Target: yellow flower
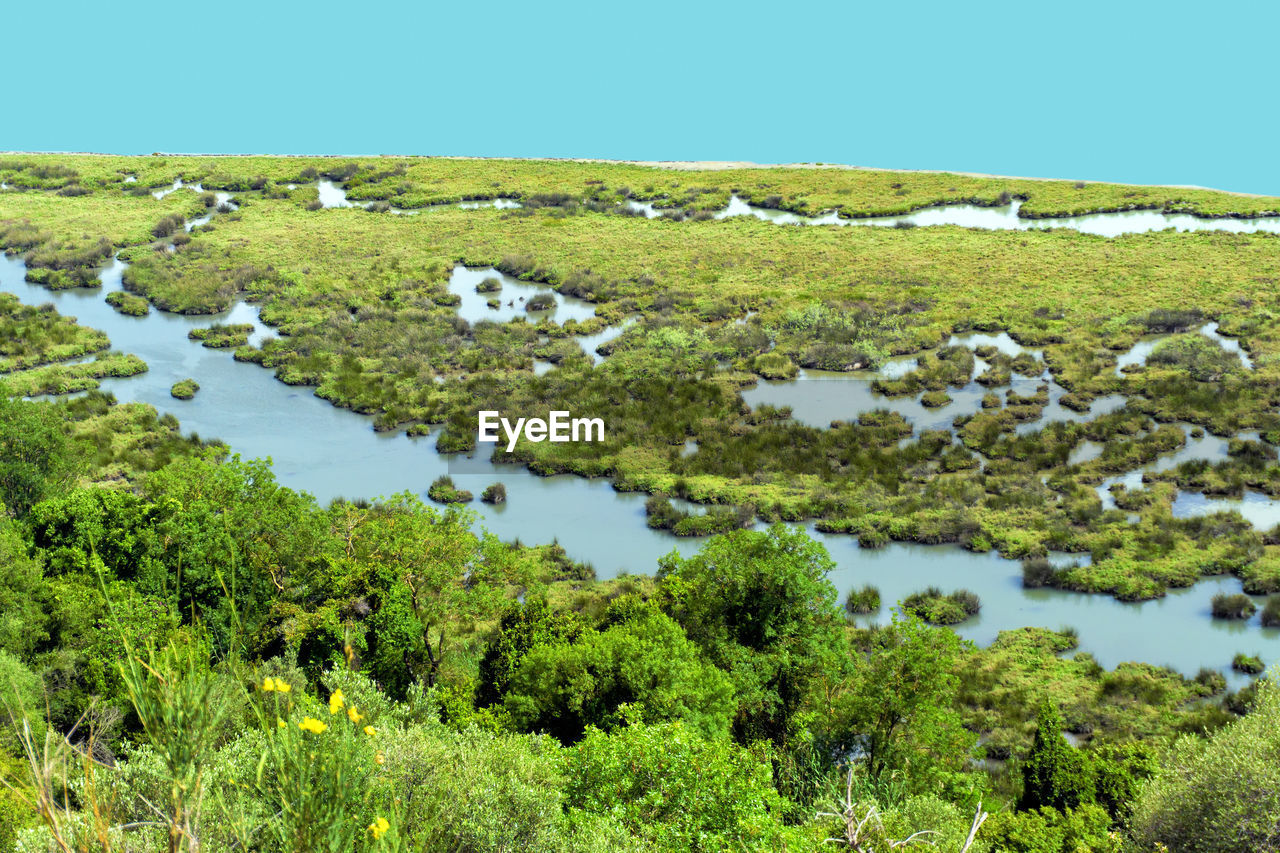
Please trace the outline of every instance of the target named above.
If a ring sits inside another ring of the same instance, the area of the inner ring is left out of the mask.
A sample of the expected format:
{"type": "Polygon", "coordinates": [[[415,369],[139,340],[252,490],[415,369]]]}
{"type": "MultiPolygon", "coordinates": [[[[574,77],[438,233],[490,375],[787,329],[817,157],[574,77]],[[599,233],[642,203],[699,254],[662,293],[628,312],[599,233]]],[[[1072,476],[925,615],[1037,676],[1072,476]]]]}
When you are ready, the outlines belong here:
{"type": "Polygon", "coordinates": [[[277,722],[278,728],[285,728],[286,724],[284,720],[278,717],[277,722]]]}
{"type": "Polygon", "coordinates": [[[363,718],[354,705],[347,707],[347,715],[352,723],[359,723],[363,718]]]}
{"type": "Polygon", "coordinates": [[[300,729],[315,734],[319,734],[324,732],[328,726],[319,720],[311,717],[306,717],[302,722],[298,724],[300,729]]]}
{"type": "Polygon", "coordinates": [[[378,765],[383,765],[385,761],[384,753],[380,750],[378,750],[375,755],[375,760],[378,765]]]}
{"type": "Polygon", "coordinates": [[[260,689],[264,692],[274,692],[276,689],[276,679],[269,677],[264,679],[260,689]]]}
{"type": "Polygon", "coordinates": [[[363,730],[366,735],[373,738],[376,734],[375,728],[371,725],[366,725],[363,730]]]}
{"type": "Polygon", "coordinates": [[[286,694],[291,692],[291,685],[282,679],[275,679],[275,688],[276,692],[284,693],[286,694]]]}
{"type": "Polygon", "coordinates": [[[344,707],[343,692],[339,689],[333,692],[329,700],[329,711],[331,715],[335,715],[344,707]]]}
{"type": "Polygon", "coordinates": [[[377,817],[374,822],[369,825],[368,830],[374,839],[377,840],[389,830],[390,826],[389,822],[384,817],[377,817]]]}

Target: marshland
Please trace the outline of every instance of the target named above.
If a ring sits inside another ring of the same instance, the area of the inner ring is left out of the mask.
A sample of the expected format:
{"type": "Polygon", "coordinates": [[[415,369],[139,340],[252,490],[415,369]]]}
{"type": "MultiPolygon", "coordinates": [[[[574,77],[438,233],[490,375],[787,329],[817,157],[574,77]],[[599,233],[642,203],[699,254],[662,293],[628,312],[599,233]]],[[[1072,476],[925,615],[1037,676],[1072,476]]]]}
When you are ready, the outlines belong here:
{"type": "MultiPolygon", "coordinates": [[[[988,850],[1014,849],[1029,820],[1060,820],[1063,840],[1098,845],[1113,829],[1159,839],[1158,804],[1139,790],[1178,733],[1233,732],[1275,697],[1257,676],[1280,654],[1280,225],[1280,199],[1171,188],[814,168],[676,170],[625,164],[496,160],[4,155],[0,170],[0,381],[3,385],[5,597],[36,630],[0,632],[1,664],[49,696],[49,730],[69,732],[89,706],[117,709],[101,738],[114,755],[154,737],[142,704],[148,671],[123,667],[110,613],[128,613],[133,647],[152,639],[186,650],[169,675],[261,686],[266,673],[324,701],[340,690],[388,732],[388,780],[367,795],[388,802],[425,752],[501,750],[563,799],[524,831],[561,848],[686,849],[757,841],[759,849],[801,849],[832,833],[817,813],[859,752],[860,795],[907,828],[932,797],[933,822],[963,836],[978,798],[1011,804],[990,822],[988,850]],[[604,778],[644,796],[643,780],[616,781],[612,754],[672,741],[742,785],[751,814],[625,815],[570,778],[604,778]],[[1044,697],[1081,744],[1089,790],[1037,817],[1025,808],[1032,754],[1053,722],[1034,708],[1044,697]],[[477,414],[491,409],[514,420],[560,410],[606,423],[602,442],[477,442],[477,414]],[[887,672],[905,669],[921,682],[919,700],[947,710],[906,732],[880,732],[872,698],[887,672]],[[754,607],[792,627],[781,641],[746,616],[754,607]],[[931,758],[919,767],[906,757],[927,741],[931,758]],[[573,673],[608,672],[586,689],[573,673]]],[[[204,757],[233,779],[237,740],[210,739],[204,757]]],[[[425,832],[438,803],[398,817],[397,832],[425,832]]],[[[236,701],[246,739],[260,686],[236,701]]],[[[235,844],[234,827],[217,826],[212,846],[235,844]]],[[[141,776],[121,782],[130,798],[150,784],[141,776]]]]}

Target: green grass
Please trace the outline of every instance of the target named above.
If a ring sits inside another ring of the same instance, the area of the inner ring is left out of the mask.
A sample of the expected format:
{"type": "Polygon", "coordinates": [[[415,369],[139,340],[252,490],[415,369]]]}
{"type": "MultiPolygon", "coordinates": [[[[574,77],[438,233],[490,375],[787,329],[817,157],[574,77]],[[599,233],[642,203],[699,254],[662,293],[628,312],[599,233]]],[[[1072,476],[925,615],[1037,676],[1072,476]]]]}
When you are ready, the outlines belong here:
{"type": "Polygon", "coordinates": [[[188,378],[174,383],[170,390],[171,396],[177,399],[186,400],[192,399],[201,386],[193,379],[188,378]]]}
{"type": "Polygon", "coordinates": [[[659,205],[703,210],[723,207],[732,191],[763,206],[810,212],[838,208],[847,215],[890,214],[946,202],[1004,203],[1011,196],[1027,198],[1023,211],[1034,216],[1138,208],[1164,208],[1218,215],[1280,211],[1280,199],[1173,187],[1146,187],[1099,183],[975,177],[949,173],[911,172],[820,167],[709,169],[657,168],[635,164],[501,159],[432,158],[132,157],[85,155],[11,155],[0,161],[0,178],[13,185],[53,189],[76,185],[95,191],[169,187],[175,178],[203,182],[206,189],[288,191],[284,184],[313,182],[318,174],[346,182],[352,200],[386,200],[401,208],[468,199],[554,197],[613,200],[624,195],[657,201],[659,205]],[[123,184],[125,175],[136,175],[137,184],[123,184]]]}
{"type": "Polygon", "coordinates": [[[146,316],[150,310],[150,306],[146,299],[121,291],[108,294],[104,301],[116,308],[120,313],[132,316],[146,316]]]}
{"type": "Polygon", "coordinates": [[[77,324],[74,319],[58,314],[52,305],[34,307],[21,305],[17,297],[6,293],[0,293],[0,373],[23,369],[84,356],[107,349],[110,342],[105,333],[77,324]]]}
{"type": "Polygon", "coordinates": [[[92,360],[77,364],[51,364],[11,373],[0,377],[10,394],[17,396],[58,395],[78,392],[98,388],[100,379],[111,377],[130,377],[146,372],[148,368],[145,362],[136,355],[110,352],[97,355],[92,360]]]}

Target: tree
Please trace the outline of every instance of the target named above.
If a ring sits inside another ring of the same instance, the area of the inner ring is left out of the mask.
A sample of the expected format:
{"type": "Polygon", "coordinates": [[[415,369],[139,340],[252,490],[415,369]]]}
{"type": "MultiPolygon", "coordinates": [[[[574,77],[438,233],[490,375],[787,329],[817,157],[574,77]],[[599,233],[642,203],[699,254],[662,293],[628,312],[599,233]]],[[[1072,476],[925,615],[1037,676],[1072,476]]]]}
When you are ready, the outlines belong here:
{"type": "Polygon", "coordinates": [[[895,614],[892,624],[871,634],[870,646],[854,658],[854,673],[834,705],[839,750],[861,754],[863,766],[871,785],[878,788],[894,774],[909,792],[938,791],[948,775],[962,771],[972,750],[975,738],[963,728],[955,701],[959,683],[956,671],[966,646],[951,630],[928,626],[915,616],[895,614]]]}
{"type": "Polygon", "coordinates": [[[1018,804],[1018,809],[1029,810],[1044,807],[1065,811],[1093,801],[1093,782],[1084,759],[1076,749],[1066,742],[1061,730],[1061,720],[1053,703],[1046,697],[1042,702],[1038,714],[1037,728],[1031,751],[1022,769],[1024,789],[1018,804]]]}
{"type": "Polygon", "coordinates": [[[505,604],[508,586],[527,584],[528,578],[507,547],[489,534],[479,537],[470,528],[475,515],[464,510],[436,511],[407,492],[369,509],[347,504],[336,505],[329,511],[329,523],[338,551],[304,580],[312,595],[329,600],[325,606],[362,618],[364,663],[391,694],[399,698],[417,677],[431,685],[437,682],[453,638],[473,632],[477,622],[494,618],[505,604]]]}
{"type": "Polygon", "coordinates": [[[29,509],[43,497],[61,486],[69,473],[71,465],[63,426],[51,405],[10,399],[5,388],[0,384],[0,502],[14,517],[23,518],[29,509]]]}
{"type": "Polygon", "coordinates": [[[506,694],[509,682],[530,652],[537,647],[564,644],[576,640],[586,627],[576,612],[551,610],[544,597],[536,597],[524,602],[512,602],[500,617],[498,629],[490,639],[479,665],[476,705],[486,707],[499,703],[506,694]]]}
{"type": "Polygon", "coordinates": [[[1130,823],[1136,849],[1153,849],[1161,843],[1173,853],[1232,853],[1244,850],[1266,853],[1280,850],[1280,685],[1270,678],[1260,682],[1257,706],[1252,712],[1206,739],[1199,736],[1183,736],[1163,762],[1156,776],[1142,789],[1130,823]]]}
{"type": "Polygon", "coordinates": [[[647,843],[645,849],[695,851],[804,849],[804,842],[786,829],[779,817],[783,801],[772,788],[767,764],[726,738],[707,739],[683,724],[631,725],[608,735],[594,728],[570,753],[566,804],[596,814],[610,815],[647,843]]]}
{"type": "Polygon", "coordinates": [[[711,538],[698,554],[686,560],[674,551],[661,560],[658,574],[666,599],[666,608],[715,665],[731,675],[739,704],[733,732],[744,744],[762,738],[781,744],[789,739],[797,712],[803,707],[818,676],[840,666],[843,641],[843,620],[827,572],[834,567],[824,547],[799,530],[777,524],[765,532],[741,530],[711,538]]]}
{"type": "Polygon", "coordinates": [[[27,547],[19,533],[17,523],[0,513],[0,649],[27,660],[39,646],[49,639],[48,624],[49,592],[39,559],[27,555],[27,547]]]}
{"type": "Polygon", "coordinates": [[[140,586],[172,598],[185,618],[200,618],[209,628],[216,645],[225,645],[236,623],[250,633],[262,625],[273,598],[293,589],[295,581],[305,568],[325,558],[323,516],[310,496],[278,485],[267,460],[242,461],[238,456],[222,462],[213,451],[204,456],[178,460],[149,475],[142,484],[142,494],[151,504],[152,526],[166,571],[163,577],[140,578],[140,586]],[[163,591],[150,587],[163,582],[163,591]]]}
{"type": "Polygon", "coordinates": [[[730,678],[701,659],[701,653],[672,619],[651,609],[602,630],[586,630],[572,643],[554,642],[531,649],[510,679],[504,705],[514,721],[524,729],[552,734],[564,743],[578,742],[590,725],[608,732],[632,719],[652,723],[681,720],[705,736],[726,736],[734,705],[730,678]]]}

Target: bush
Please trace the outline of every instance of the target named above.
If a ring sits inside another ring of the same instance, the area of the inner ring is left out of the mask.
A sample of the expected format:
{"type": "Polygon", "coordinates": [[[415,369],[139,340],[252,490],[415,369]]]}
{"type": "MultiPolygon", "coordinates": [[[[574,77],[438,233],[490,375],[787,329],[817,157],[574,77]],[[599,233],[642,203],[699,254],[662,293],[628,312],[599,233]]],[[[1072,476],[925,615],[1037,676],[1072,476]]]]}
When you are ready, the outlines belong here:
{"type": "Polygon", "coordinates": [[[846,609],[850,614],[864,615],[878,612],[881,608],[881,595],[877,587],[869,584],[858,590],[850,590],[846,600],[846,609]]]}
{"type": "Polygon", "coordinates": [[[123,291],[117,291],[107,295],[104,301],[121,313],[131,316],[144,316],[149,313],[150,307],[146,299],[123,291]]]}
{"type": "Polygon", "coordinates": [[[1232,668],[1237,671],[1249,675],[1256,675],[1260,674],[1264,671],[1265,667],[1260,657],[1249,655],[1242,653],[1237,653],[1234,657],[1232,663],[1232,668]]]}
{"type": "Polygon", "coordinates": [[[571,642],[537,645],[528,651],[508,682],[503,705],[515,725],[527,731],[551,734],[563,743],[571,744],[581,740],[591,726],[608,732],[634,722],[659,723],[680,720],[708,737],[726,737],[735,704],[733,687],[728,675],[707,662],[699,649],[669,616],[642,604],[630,612],[611,612],[619,621],[600,630],[585,630],[571,642]]]}
{"type": "Polygon", "coordinates": [[[1185,331],[1204,322],[1204,315],[1197,309],[1154,309],[1139,321],[1149,332],[1170,333],[1185,331]]]}
{"type": "Polygon", "coordinates": [[[1272,595],[1266,602],[1262,612],[1261,622],[1264,627],[1280,627],[1280,595],[1272,595]]]}
{"type": "Polygon", "coordinates": [[[915,615],[926,622],[937,625],[953,625],[964,621],[980,611],[980,602],[978,596],[970,591],[961,589],[945,596],[938,587],[930,587],[922,592],[912,594],[903,600],[902,607],[905,612],[915,615]]]}
{"type": "Polygon", "coordinates": [[[502,287],[500,279],[493,277],[487,277],[475,286],[476,293],[495,293],[501,291],[502,287]]]}
{"type": "Polygon", "coordinates": [[[450,476],[442,475],[433,482],[428,491],[428,497],[433,501],[446,504],[459,503],[466,503],[473,500],[473,495],[470,491],[459,489],[455,486],[450,476]]]}
{"type": "Polygon", "coordinates": [[[1060,572],[1055,568],[1046,557],[1037,557],[1024,560],[1022,564],[1022,575],[1024,588],[1038,588],[1055,586],[1060,572]]]}
{"type": "Polygon", "coordinates": [[[1209,668],[1201,668],[1193,680],[1207,689],[1211,695],[1219,693],[1226,689],[1226,678],[1219,672],[1209,668]]]}
{"type": "Polygon", "coordinates": [[[171,396],[177,399],[187,400],[192,399],[201,386],[194,379],[188,378],[175,383],[170,390],[171,396]]]}
{"type": "Polygon", "coordinates": [[[1255,711],[1206,739],[1187,735],[1178,742],[1153,779],[1142,790],[1129,823],[1136,849],[1150,850],[1162,847],[1173,853],[1232,853],[1239,851],[1274,851],[1280,834],[1280,688],[1270,682],[1262,682],[1255,711]]]}
{"type": "Polygon", "coordinates": [[[944,391],[938,390],[932,390],[924,393],[921,398],[921,404],[928,408],[935,408],[944,406],[951,402],[952,398],[944,391]]]}
{"type": "Polygon", "coordinates": [[[768,765],[728,739],[704,739],[688,726],[679,724],[631,725],[609,735],[593,730],[570,754],[566,798],[568,805],[593,814],[608,815],[621,822],[630,832],[647,842],[644,849],[703,851],[803,849],[800,839],[792,839],[779,818],[784,804],[773,786],[768,765]]]}
{"type": "Polygon", "coordinates": [[[507,497],[505,485],[499,482],[490,485],[484,489],[481,495],[481,500],[486,503],[493,504],[505,504],[507,497]]]}
{"type": "Polygon", "coordinates": [[[556,303],[555,295],[548,293],[539,293],[528,299],[525,303],[525,310],[531,312],[548,310],[555,307],[556,303]]]}
{"type": "Polygon", "coordinates": [[[1228,352],[1215,342],[1200,334],[1191,334],[1184,337],[1170,339],[1161,343],[1152,351],[1147,360],[1147,365],[1170,367],[1183,369],[1196,381],[1218,381],[1228,374],[1241,369],[1241,363],[1235,354],[1228,352]]]}
{"type": "Polygon", "coordinates": [[[151,230],[152,235],[158,239],[166,237],[183,228],[184,220],[182,216],[178,214],[171,214],[162,218],[151,230]]]}
{"type": "Polygon", "coordinates": [[[1060,718],[1054,705],[1046,698],[1041,702],[1033,745],[1023,767],[1023,794],[1018,803],[1018,809],[1027,810],[1048,807],[1059,810],[1073,809],[1093,800],[1093,782],[1082,756],[1062,735],[1060,718]]]}
{"type": "Polygon", "coordinates": [[[1248,596],[1242,593],[1230,595],[1223,593],[1213,595],[1211,607],[1213,617],[1219,619],[1248,620],[1256,611],[1256,606],[1248,596]]]}

